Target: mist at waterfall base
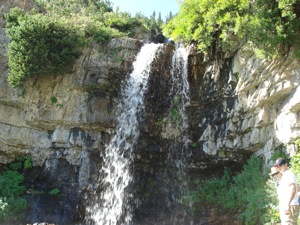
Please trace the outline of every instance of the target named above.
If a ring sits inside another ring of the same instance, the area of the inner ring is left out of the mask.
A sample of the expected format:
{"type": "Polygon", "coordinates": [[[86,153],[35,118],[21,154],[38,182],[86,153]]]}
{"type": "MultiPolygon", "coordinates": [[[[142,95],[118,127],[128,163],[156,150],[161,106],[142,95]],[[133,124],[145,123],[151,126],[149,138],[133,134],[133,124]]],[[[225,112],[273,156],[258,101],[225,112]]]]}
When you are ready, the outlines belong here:
{"type": "MultiPolygon", "coordinates": [[[[143,119],[144,112],[145,108],[144,103],[144,95],[147,91],[149,74],[151,70],[151,64],[159,52],[163,51],[165,46],[161,44],[145,44],[141,49],[133,65],[133,71],[122,87],[121,94],[122,98],[117,108],[117,123],[114,135],[112,137],[111,141],[107,144],[103,158],[103,165],[99,172],[99,177],[97,186],[101,191],[100,193],[95,191],[94,195],[88,199],[89,204],[86,209],[85,225],[129,225],[134,224],[132,220],[133,214],[133,209],[132,204],[138,205],[134,199],[134,193],[131,189],[131,183],[134,182],[131,168],[134,161],[133,151],[139,137],[139,124],[143,119]]],[[[187,134],[188,123],[185,109],[189,103],[189,88],[187,80],[187,58],[188,54],[184,48],[176,47],[173,54],[170,72],[172,86],[169,94],[172,101],[169,117],[170,125],[180,133],[183,140],[177,142],[178,137],[174,135],[174,144],[170,148],[166,163],[168,167],[162,175],[165,182],[163,185],[166,192],[166,196],[170,196],[166,202],[173,214],[172,218],[160,223],[152,221],[151,224],[163,225],[164,224],[194,224],[189,217],[191,204],[183,204],[181,197],[182,196],[187,184],[185,173],[186,165],[186,159],[189,155],[187,145],[189,141],[187,134]],[[171,111],[176,109],[177,116],[175,121],[171,111]],[[181,152],[175,152],[174,149],[178,149],[178,145],[180,145],[181,152]],[[173,175],[169,173],[171,170],[173,175]]]]}

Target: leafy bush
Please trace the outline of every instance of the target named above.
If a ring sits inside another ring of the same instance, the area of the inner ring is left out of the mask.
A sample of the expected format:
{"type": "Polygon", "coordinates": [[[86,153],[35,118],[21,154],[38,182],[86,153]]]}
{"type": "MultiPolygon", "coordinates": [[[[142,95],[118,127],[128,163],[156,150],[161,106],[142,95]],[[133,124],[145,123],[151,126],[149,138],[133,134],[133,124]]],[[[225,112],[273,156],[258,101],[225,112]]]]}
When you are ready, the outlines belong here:
{"type": "Polygon", "coordinates": [[[88,1],[76,0],[67,1],[61,0],[51,0],[47,1],[41,0],[35,0],[41,9],[41,13],[46,16],[55,23],[58,21],[61,21],[65,27],[72,27],[77,33],[81,39],[82,43],[88,43],[91,39],[98,42],[103,43],[107,42],[114,35],[118,36],[120,32],[113,30],[106,26],[103,22],[105,19],[104,13],[112,12],[112,7],[110,1],[106,0],[86,0],[88,1]]]}
{"type": "Polygon", "coordinates": [[[213,178],[209,180],[205,181],[204,185],[202,186],[200,191],[200,195],[204,201],[210,204],[223,205],[225,201],[224,197],[227,197],[224,195],[219,193],[227,193],[232,182],[231,179],[231,172],[228,168],[224,170],[224,174],[220,179],[216,178],[213,178]]]}
{"type": "MultiPolygon", "coordinates": [[[[298,175],[299,177],[300,175],[300,152],[299,152],[291,158],[291,163],[290,161],[291,167],[293,169],[294,173],[298,175]]],[[[300,181],[298,178],[298,182],[300,183],[300,181]]]]}
{"type": "Polygon", "coordinates": [[[22,212],[27,208],[27,201],[23,198],[20,196],[25,193],[26,188],[20,185],[24,180],[24,178],[19,172],[15,171],[10,170],[3,172],[0,176],[0,220],[4,221],[8,219],[13,219],[11,218],[17,219],[22,212]]]}
{"type": "Polygon", "coordinates": [[[127,32],[131,30],[133,28],[139,26],[141,26],[140,22],[137,20],[136,20],[127,13],[119,13],[111,12],[105,14],[105,19],[104,24],[112,28],[114,28],[122,32],[127,32]]]}
{"type": "Polygon", "coordinates": [[[295,174],[297,178],[298,186],[300,186],[300,150],[299,152],[300,146],[300,138],[299,138],[295,140],[294,143],[296,146],[298,150],[298,152],[291,158],[290,162],[290,166],[291,168],[295,174]]]}
{"type": "Polygon", "coordinates": [[[267,179],[261,172],[262,160],[256,157],[252,157],[245,165],[243,171],[235,176],[232,176],[230,171],[226,169],[223,176],[219,179],[215,178],[205,181],[199,192],[201,200],[219,209],[224,212],[236,213],[243,224],[250,225],[270,221],[272,214],[268,214],[269,206],[271,205],[275,206],[274,200],[269,193],[275,193],[271,189],[268,183],[266,183],[267,179]]]}
{"type": "Polygon", "coordinates": [[[40,14],[29,15],[20,9],[14,8],[6,15],[7,23],[7,34],[11,41],[9,45],[8,54],[9,75],[8,80],[11,86],[16,87],[21,85],[28,78],[33,77],[65,73],[69,70],[79,53],[78,49],[79,45],[79,39],[75,31],[58,22],[54,22],[47,17],[40,14]]]}
{"type": "Polygon", "coordinates": [[[103,43],[107,43],[111,38],[128,36],[133,37],[137,33],[160,26],[155,20],[151,20],[139,14],[133,17],[126,13],[113,12],[111,4],[109,0],[72,0],[68,1],[60,0],[35,0],[39,8],[39,12],[34,11],[27,13],[17,7],[13,9],[6,15],[7,25],[7,34],[10,39],[8,54],[9,75],[8,79],[9,83],[13,88],[22,85],[26,79],[51,75],[64,74],[70,71],[76,59],[80,52],[80,47],[94,42],[103,43]]]}
{"type": "Polygon", "coordinates": [[[24,170],[32,168],[32,161],[30,156],[19,156],[16,160],[8,164],[4,167],[4,171],[0,175],[0,221],[8,221],[10,222],[18,220],[22,215],[22,214],[27,207],[27,200],[21,197],[25,193],[26,189],[22,184],[24,180],[23,174],[22,176],[20,172],[24,170]]]}
{"type": "Polygon", "coordinates": [[[32,168],[32,160],[30,156],[18,156],[16,160],[5,166],[6,171],[7,170],[20,171],[24,169],[28,169],[32,168]]]}
{"type": "Polygon", "coordinates": [[[295,9],[300,6],[297,0],[256,0],[258,1],[244,0],[229,1],[219,0],[187,0],[182,3],[179,13],[164,27],[164,33],[171,36],[175,40],[180,40],[188,42],[196,42],[200,50],[213,56],[223,53],[229,53],[233,52],[241,45],[247,43],[252,46],[258,55],[263,57],[274,56],[282,50],[286,50],[292,46],[297,47],[297,34],[299,30],[299,12],[295,9]]]}
{"type": "Polygon", "coordinates": [[[263,57],[268,56],[272,56],[277,55],[287,50],[291,47],[296,47],[296,54],[300,47],[294,45],[297,43],[297,34],[299,30],[299,17],[300,15],[296,13],[296,8],[300,6],[296,0],[280,0],[276,1],[268,0],[258,0],[255,4],[251,4],[252,8],[250,12],[249,21],[245,27],[244,31],[249,32],[249,40],[254,44],[256,52],[263,57]]]}
{"type": "Polygon", "coordinates": [[[137,28],[141,28],[145,32],[146,32],[152,29],[162,30],[159,28],[162,24],[161,19],[155,20],[155,18],[149,19],[141,14],[136,14],[133,18],[128,12],[121,12],[117,9],[113,13],[112,4],[109,0],[89,0],[85,1],[79,0],[66,1],[62,0],[50,0],[46,1],[42,0],[35,0],[42,9],[42,12],[55,20],[59,18],[63,17],[65,21],[68,21],[69,25],[74,26],[85,34],[85,38],[89,38],[103,43],[113,37],[122,37],[126,36],[133,37],[137,31],[137,28]]]}
{"type": "Polygon", "coordinates": [[[102,13],[107,12],[111,12],[112,10],[112,6],[110,1],[108,0],[84,0],[86,1],[78,0],[46,0],[48,1],[42,0],[35,0],[35,1],[45,13],[50,13],[52,17],[54,15],[55,15],[59,17],[62,16],[70,17],[74,14],[80,13],[81,14],[94,14],[98,12],[102,13]]]}

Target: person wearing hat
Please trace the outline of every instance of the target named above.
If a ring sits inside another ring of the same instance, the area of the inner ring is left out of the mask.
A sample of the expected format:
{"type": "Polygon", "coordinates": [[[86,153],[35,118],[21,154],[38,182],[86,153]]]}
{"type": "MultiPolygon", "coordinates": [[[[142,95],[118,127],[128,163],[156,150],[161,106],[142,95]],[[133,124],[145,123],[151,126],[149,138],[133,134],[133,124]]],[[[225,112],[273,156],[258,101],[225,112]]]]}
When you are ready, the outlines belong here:
{"type": "Polygon", "coordinates": [[[289,169],[288,168],[288,164],[284,158],[278,158],[276,161],[274,166],[282,175],[278,185],[277,190],[279,201],[279,207],[280,213],[281,225],[297,225],[297,223],[299,212],[299,205],[297,192],[297,186],[296,177],[293,172],[289,169]]]}
{"type": "Polygon", "coordinates": [[[276,185],[278,188],[279,182],[281,179],[282,175],[278,169],[274,166],[272,167],[271,168],[271,173],[270,171],[269,176],[272,176],[270,177],[275,178],[276,182],[276,185]]]}

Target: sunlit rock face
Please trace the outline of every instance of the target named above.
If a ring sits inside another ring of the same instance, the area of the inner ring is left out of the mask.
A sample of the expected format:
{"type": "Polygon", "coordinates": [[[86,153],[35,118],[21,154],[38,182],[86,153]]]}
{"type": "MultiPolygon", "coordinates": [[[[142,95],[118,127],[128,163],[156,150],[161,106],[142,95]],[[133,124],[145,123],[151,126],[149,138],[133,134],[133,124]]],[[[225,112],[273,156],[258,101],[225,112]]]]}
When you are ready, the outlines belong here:
{"type": "MultiPolygon", "coordinates": [[[[271,61],[258,59],[253,53],[245,52],[240,51],[232,60],[227,72],[223,71],[226,78],[224,79],[219,93],[222,99],[218,98],[210,102],[210,104],[218,104],[219,110],[216,106],[215,111],[209,111],[216,116],[200,118],[198,125],[200,128],[200,133],[198,141],[203,151],[212,156],[220,156],[220,158],[227,158],[227,154],[231,155],[234,152],[243,152],[246,154],[253,154],[264,157],[266,164],[275,149],[282,149],[291,154],[295,154],[295,147],[292,142],[299,136],[299,106],[300,102],[299,85],[300,73],[299,61],[295,59],[291,53],[284,58],[278,58],[271,61]],[[209,122],[206,121],[210,118],[209,122]]],[[[208,86],[217,93],[217,88],[218,82],[211,81],[208,86]]],[[[206,67],[203,79],[209,72],[210,67],[206,67]]],[[[213,95],[208,94],[205,98],[212,98],[213,95]]]]}
{"type": "Polygon", "coordinates": [[[1,137],[4,144],[1,150],[7,156],[0,159],[2,163],[8,162],[21,152],[31,154],[34,152],[33,159],[34,163],[41,166],[44,162],[47,156],[47,149],[74,149],[65,155],[72,155],[69,159],[70,163],[75,164],[79,164],[82,147],[89,149],[96,149],[101,145],[100,141],[102,136],[101,131],[106,132],[113,127],[115,117],[114,112],[114,104],[118,98],[118,93],[119,85],[131,68],[131,63],[136,53],[139,49],[141,45],[140,41],[127,39],[125,40],[117,40],[111,41],[109,45],[104,47],[110,52],[119,49],[121,45],[124,48],[113,55],[101,53],[101,46],[94,46],[93,48],[84,50],[84,54],[78,60],[72,74],[62,76],[44,77],[29,81],[22,87],[14,89],[10,87],[7,82],[8,71],[7,64],[1,64],[7,68],[3,72],[1,78],[1,111],[5,112],[0,114],[1,126],[1,137]],[[122,57],[123,61],[118,61],[117,57],[122,57]]]}
{"type": "Polygon", "coordinates": [[[238,81],[236,89],[236,93],[238,97],[232,112],[233,119],[229,122],[227,126],[232,128],[233,133],[238,132],[243,133],[243,135],[238,135],[235,140],[243,149],[248,149],[258,155],[263,155],[267,163],[275,149],[282,149],[291,155],[295,153],[295,147],[292,142],[300,135],[299,123],[300,115],[300,97],[299,90],[300,72],[299,61],[294,58],[292,53],[282,58],[278,58],[272,61],[263,60],[257,59],[254,55],[244,54],[240,53],[235,56],[232,73],[238,75],[238,81]],[[243,111],[245,113],[238,130],[234,124],[234,121],[241,116],[243,111]]]}

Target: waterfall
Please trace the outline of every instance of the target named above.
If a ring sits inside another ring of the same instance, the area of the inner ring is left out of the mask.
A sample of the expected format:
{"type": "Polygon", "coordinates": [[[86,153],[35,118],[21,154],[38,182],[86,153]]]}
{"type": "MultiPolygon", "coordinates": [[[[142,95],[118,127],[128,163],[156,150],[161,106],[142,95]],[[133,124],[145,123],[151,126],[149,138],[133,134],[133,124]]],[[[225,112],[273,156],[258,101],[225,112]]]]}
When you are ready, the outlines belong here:
{"type": "Polygon", "coordinates": [[[167,185],[172,188],[168,190],[171,194],[171,201],[169,204],[172,211],[172,219],[166,223],[175,225],[180,224],[193,224],[190,213],[190,211],[192,204],[188,197],[188,180],[186,174],[187,159],[191,156],[188,146],[190,141],[188,135],[188,118],[186,110],[190,104],[188,76],[188,53],[186,49],[177,45],[174,51],[172,59],[172,67],[171,71],[172,87],[170,93],[172,100],[170,112],[170,119],[174,130],[175,129],[179,131],[174,133],[174,143],[169,147],[169,151],[166,164],[170,166],[166,176],[167,180],[168,180],[167,185]]]}
{"type": "Polygon", "coordinates": [[[184,47],[176,46],[175,51],[172,58],[172,67],[171,71],[172,85],[171,93],[174,97],[172,105],[173,110],[175,106],[179,112],[181,123],[181,128],[183,139],[184,147],[186,150],[189,140],[187,135],[188,125],[188,118],[186,112],[186,107],[190,105],[189,91],[188,72],[188,52],[184,47]]]}
{"type": "Polygon", "coordinates": [[[89,218],[86,219],[90,224],[103,225],[130,224],[132,216],[129,201],[131,195],[129,186],[132,181],[132,176],[130,168],[133,161],[133,148],[139,136],[139,131],[138,126],[143,114],[144,106],[143,100],[145,91],[147,90],[147,84],[152,62],[155,57],[156,53],[161,45],[153,44],[145,44],[137,56],[136,60],[133,64],[134,68],[127,81],[122,88],[122,97],[121,101],[117,107],[117,125],[115,131],[116,132],[107,146],[103,158],[103,164],[100,173],[99,183],[102,183],[100,196],[94,196],[94,205],[87,208],[87,214],[89,218]]]}

